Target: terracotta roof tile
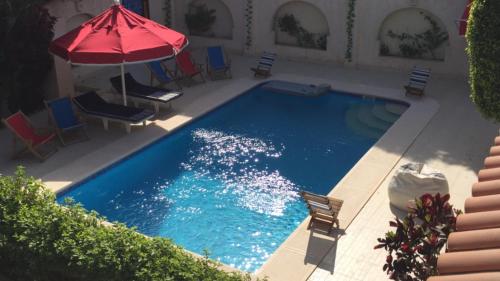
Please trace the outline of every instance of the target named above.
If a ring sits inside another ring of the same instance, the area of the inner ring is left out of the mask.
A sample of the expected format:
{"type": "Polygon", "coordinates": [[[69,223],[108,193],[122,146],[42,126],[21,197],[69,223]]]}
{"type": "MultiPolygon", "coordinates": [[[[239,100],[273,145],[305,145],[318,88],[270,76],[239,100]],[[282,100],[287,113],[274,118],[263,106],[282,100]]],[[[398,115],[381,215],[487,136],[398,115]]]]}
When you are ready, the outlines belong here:
{"type": "Polygon", "coordinates": [[[435,276],[428,279],[428,281],[496,281],[500,280],[500,272],[485,272],[481,273],[478,273],[462,274],[443,276],[435,276]]]}
{"type": "Polygon", "coordinates": [[[500,146],[492,146],[490,149],[490,156],[495,156],[500,155],[500,146]]]}
{"type": "Polygon", "coordinates": [[[447,248],[448,252],[465,251],[470,250],[481,249],[496,248],[500,248],[500,228],[495,228],[493,229],[486,229],[466,231],[456,232],[450,234],[448,240],[448,246],[447,248]]]}
{"type": "Polygon", "coordinates": [[[465,212],[467,213],[482,212],[489,211],[500,210],[500,194],[496,194],[494,195],[483,196],[477,197],[473,197],[467,198],[464,205],[465,207],[465,212]]]}
{"type": "Polygon", "coordinates": [[[472,187],[472,194],[474,197],[492,195],[496,194],[500,194],[500,180],[494,180],[492,181],[488,181],[475,183],[472,187]]]}
{"type": "Polygon", "coordinates": [[[458,216],[456,225],[457,231],[451,234],[448,239],[447,252],[440,255],[438,259],[438,269],[440,276],[431,277],[427,281],[500,281],[500,135],[494,139],[495,146],[490,147],[490,156],[484,160],[484,168],[478,174],[478,182],[472,186],[472,197],[467,198],[465,202],[465,213],[458,216]]]}

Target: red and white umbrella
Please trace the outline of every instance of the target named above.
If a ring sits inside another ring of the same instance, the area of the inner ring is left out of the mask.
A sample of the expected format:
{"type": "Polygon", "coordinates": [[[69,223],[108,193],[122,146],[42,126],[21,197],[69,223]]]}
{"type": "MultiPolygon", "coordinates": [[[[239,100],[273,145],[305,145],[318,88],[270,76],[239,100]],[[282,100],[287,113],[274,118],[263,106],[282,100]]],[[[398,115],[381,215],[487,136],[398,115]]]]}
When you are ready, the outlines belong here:
{"type": "Polygon", "coordinates": [[[173,57],[189,44],[186,36],[126,9],[118,2],[99,15],[82,24],[78,27],[53,41],[49,48],[50,52],[64,59],[70,63],[80,65],[121,65],[123,97],[126,106],[126,92],[124,76],[124,65],[128,64],[141,63],[173,57]]]}

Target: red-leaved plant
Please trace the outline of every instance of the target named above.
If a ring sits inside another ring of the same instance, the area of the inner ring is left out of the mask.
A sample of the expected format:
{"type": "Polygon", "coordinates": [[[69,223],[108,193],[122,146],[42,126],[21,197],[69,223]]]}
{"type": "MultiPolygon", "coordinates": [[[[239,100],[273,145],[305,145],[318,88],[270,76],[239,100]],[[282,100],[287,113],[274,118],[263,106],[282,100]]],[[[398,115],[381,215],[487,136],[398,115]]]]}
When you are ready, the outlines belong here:
{"type": "Polygon", "coordinates": [[[384,248],[388,253],[385,264],[383,268],[392,280],[409,281],[424,281],[430,276],[437,274],[437,259],[441,250],[446,243],[448,235],[455,230],[456,222],[456,217],[462,211],[454,209],[448,202],[450,197],[449,194],[442,196],[439,193],[434,196],[429,194],[425,194],[415,200],[415,207],[409,209],[408,215],[401,220],[397,218],[389,223],[391,227],[396,227],[396,231],[390,231],[386,233],[385,238],[377,238],[379,244],[375,246],[375,249],[384,248]]]}

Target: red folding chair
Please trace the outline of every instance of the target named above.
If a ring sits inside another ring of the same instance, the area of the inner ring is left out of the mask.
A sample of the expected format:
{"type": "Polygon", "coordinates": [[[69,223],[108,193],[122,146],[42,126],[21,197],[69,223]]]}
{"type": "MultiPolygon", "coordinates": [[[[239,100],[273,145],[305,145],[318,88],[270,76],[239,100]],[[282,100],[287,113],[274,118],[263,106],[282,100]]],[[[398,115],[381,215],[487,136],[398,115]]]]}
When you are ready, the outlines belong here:
{"type": "Polygon", "coordinates": [[[202,67],[201,65],[197,65],[193,60],[190,52],[186,50],[184,50],[176,56],[176,59],[177,71],[180,71],[182,74],[182,78],[187,78],[193,80],[195,76],[199,75],[204,83],[205,79],[202,73],[202,67]]]}
{"type": "Polygon", "coordinates": [[[44,153],[40,148],[56,138],[56,134],[47,130],[41,129],[36,129],[25,115],[20,111],[19,111],[7,118],[2,120],[6,126],[8,128],[13,132],[16,137],[13,140],[14,152],[14,156],[26,151],[27,150],[34,154],[38,158],[42,161],[46,159],[56,151],[57,151],[57,147],[54,144],[54,148],[48,153],[44,153]],[[16,140],[17,138],[21,140],[24,144],[26,148],[20,151],[21,152],[16,152],[16,140]]]}

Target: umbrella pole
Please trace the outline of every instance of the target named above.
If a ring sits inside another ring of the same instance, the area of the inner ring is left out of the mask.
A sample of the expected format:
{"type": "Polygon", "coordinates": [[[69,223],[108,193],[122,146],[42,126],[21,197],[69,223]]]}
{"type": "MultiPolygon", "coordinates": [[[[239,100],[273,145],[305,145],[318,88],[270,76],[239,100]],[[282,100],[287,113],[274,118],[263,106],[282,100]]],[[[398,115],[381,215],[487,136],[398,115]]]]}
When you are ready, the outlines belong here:
{"type": "Polygon", "coordinates": [[[125,76],[124,65],[122,62],[121,67],[121,76],[122,88],[123,102],[126,107],[127,104],[126,89],[125,76]]]}

